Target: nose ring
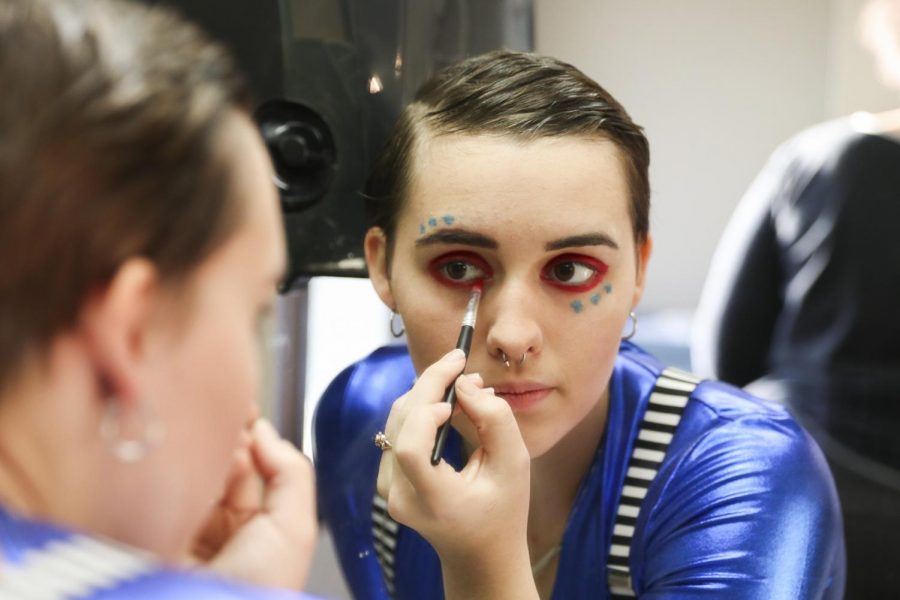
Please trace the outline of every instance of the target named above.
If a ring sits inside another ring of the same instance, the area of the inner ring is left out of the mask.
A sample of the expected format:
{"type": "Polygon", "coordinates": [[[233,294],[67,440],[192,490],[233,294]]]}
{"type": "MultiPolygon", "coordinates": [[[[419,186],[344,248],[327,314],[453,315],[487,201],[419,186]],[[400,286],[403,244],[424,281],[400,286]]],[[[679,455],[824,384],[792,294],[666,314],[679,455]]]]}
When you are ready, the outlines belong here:
{"type": "MultiPolygon", "coordinates": [[[[503,362],[506,368],[510,368],[510,363],[508,355],[504,351],[500,350],[498,357],[501,362],[503,362]]],[[[516,363],[520,366],[523,366],[525,364],[527,357],[527,351],[522,356],[522,358],[516,363]]]]}

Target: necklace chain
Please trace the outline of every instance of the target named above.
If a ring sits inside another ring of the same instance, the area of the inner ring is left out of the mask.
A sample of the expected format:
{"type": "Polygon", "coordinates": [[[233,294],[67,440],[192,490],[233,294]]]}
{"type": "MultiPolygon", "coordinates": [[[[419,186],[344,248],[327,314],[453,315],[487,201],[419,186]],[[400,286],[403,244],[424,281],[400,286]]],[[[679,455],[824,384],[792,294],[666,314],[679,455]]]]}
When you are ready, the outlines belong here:
{"type": "Polygon", "coordinates": [[[537,577],[540,572],[544,570],[561,551],[561,543],[553,547],[534,563],[532,565],[532,571],[533,577],[537,577]]]}

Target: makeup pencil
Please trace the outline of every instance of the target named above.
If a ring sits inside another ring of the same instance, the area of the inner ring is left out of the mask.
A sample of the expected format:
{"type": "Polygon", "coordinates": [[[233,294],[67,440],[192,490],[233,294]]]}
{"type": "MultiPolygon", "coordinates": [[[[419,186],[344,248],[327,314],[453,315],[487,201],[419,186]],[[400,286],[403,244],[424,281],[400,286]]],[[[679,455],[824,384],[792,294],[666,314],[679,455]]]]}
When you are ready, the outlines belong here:
{"type": "MultiPolygon", "coordinates": [[[[473,287],[469,299],[456,346],[463,351],[467,359],[470,350],[476,319],[477,310],[482,291],[482,282],[478,280],[473,287]]],[[[450,427],[450,419],[438,429],[431,458],[431,464],[436,465],[440,462],[450,427]]],[[[443,401],[449,403],[452,411],[456,404],[455,380],[446,388],[443,401]]]]}

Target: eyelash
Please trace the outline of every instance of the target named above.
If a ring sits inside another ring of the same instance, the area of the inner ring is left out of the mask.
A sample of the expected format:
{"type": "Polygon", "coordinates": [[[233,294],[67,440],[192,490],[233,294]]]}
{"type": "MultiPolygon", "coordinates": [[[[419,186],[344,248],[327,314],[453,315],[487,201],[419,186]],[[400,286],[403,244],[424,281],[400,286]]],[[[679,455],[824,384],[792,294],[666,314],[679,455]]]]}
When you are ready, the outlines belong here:
{"type": "Polygon", "coordinates": [[[493,275],[493,271],[489,265],[482,259],[474,254],[463,253],[461,254],[453,254],[441,256],[430,263],[429,269],[433,277],[441,283],[449,286],[469,288],[477,281],[489,281],[493,275]],[[468,272],[468,267],[473,267],[481,272],[484,276],[467,279],[454,279],[448,276],[445,269],[455,263],[460,263],[466,265],[468,272]]]}
{"type": "Polygon", "coordinates": [[[559,289],[569,292],[578,293],[587,291],[595,287],[602,281],[608,270],[608,265],[594,258],[582,255],[566,254],[557,257],[550,261],[542,270],[541,278],[549,284],[559,289]],[[553,278],[553,269],[561,265],[569,263],[587,269],[592,272],[586,281],[575,284],[568,284],[553,278]]]}

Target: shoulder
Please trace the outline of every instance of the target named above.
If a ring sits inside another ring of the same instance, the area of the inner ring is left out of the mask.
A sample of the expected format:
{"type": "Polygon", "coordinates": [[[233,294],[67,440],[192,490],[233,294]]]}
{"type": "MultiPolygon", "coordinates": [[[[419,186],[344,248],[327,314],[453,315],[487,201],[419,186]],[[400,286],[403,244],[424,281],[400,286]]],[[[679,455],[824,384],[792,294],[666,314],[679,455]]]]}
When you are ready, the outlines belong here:
{"type": "Polygon", "coordinates": [[[336,443],[355,437],[363,430],[373,432],[383,424],[394,400],[409,390],[416,376],[406,346],[394,345],[380,348],[361,360],[349,366],[337,376],[327,388],[318,404],[314,416],[315,446],[317,461],[325,445],[336,443]]]}
{"type": "Polygon", "coordinates": [[[697,583],[724,585],[738,597],[755,597],[779,590],[790,590],[789,597],[835,597],[842,584],[844,554],[840,510],[835,488],[826,461],[816,444],[781,405],[759,399],[724,383],[708,381],[699,385],[688,403],[669,450],[646,499],[649,509],[640,528],[644,549],[643,574],[645,589],[664,584],[675,570],[691,574],[697,583]],[[784,564],[803,564],[804,568],[784,569],[784,564]]]}
{"type": "Polygon", "coordinates": [[[71,531],[59,525],[35,521],[8,513],[0,505],[0,561],[4,564],[3,575],[0,579],[0,598],[75,597],[91,600],[136,600],[164,598],[175,600],[314,600],[310,597],[293,592],[260,588],[223,579],[210,572],[185,570],[169,567],[147,552],[87,534],[71,531]]]}
{"type": "Polygon", "coordinates": [[[671,458],[678,461],[679,470],[707,471],[714,480],[723,468],[730,468],[730,476],[744,474],[751,478],[765,472],[768,490],[788,485],[799,491],[797,484],[802,482],[813,487],[831,487],[830,473],[823,455],[811,437],[794,419],[783,405],[758,398],[728,384],[716,381],[704,381],[696,388],[687,406],[670,450],[671,458]]]}
{"type": "Polygon", "coordinates": [[[184,571],[160,568],[133,580],[88,597],[92,600],[117,600],[122,599],[137,600],[163,598],[172,600],[315,600],[312,596],[284,590],[261,588],[220,578],[207,573],[184,571]]]}
{"type": "Polygon", "coordinates": [[[383,429],[393,402],[411,388],[415,378],[415,372],[405,346],[387,346],[377,350],[340,373],[325,391],[317,407],[314,418],[314,446],[319,510],[331,533],[346,581],[357,597],[385,597],[385,587],[373,537],[373,500],[378,467],[382,453],[373,443],[375,433],[383,429]]]}

